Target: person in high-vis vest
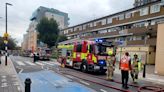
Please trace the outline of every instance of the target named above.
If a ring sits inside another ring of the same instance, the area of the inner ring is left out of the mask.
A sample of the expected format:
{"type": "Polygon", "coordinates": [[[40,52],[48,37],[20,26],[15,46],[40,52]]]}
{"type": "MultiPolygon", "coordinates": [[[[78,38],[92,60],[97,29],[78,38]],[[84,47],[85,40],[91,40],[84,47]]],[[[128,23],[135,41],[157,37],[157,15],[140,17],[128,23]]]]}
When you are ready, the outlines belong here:
{"type": "Polygon", "coordinates": [[[114,73],[115,68],[115,64],[116,60],[115,55],[113,53],[109,54],[109,57],[107,59],[107,80],[111,80],[112,82],[114,73]]]}
{"type": "Polygon", "coordinates": [[[139,70],[140,72],[142,68],[142,64],[140,60],[139,59],[137,54],[135,54],[133,59],[131,63],[132,70],[131,71],[131,76],[133,80],[134,83],[136,83],[138,78],[139,70]]]}
{"type": "Polygon", "coordinates": [[[129,72],[131,69],[131,59],[128,52],[127,51],[123,57],[122,57],[119,65],[119,69],[121,69],[122,81],[122,87],[126,89],[128,89],[128,82],[129,76],[129,72]]]}

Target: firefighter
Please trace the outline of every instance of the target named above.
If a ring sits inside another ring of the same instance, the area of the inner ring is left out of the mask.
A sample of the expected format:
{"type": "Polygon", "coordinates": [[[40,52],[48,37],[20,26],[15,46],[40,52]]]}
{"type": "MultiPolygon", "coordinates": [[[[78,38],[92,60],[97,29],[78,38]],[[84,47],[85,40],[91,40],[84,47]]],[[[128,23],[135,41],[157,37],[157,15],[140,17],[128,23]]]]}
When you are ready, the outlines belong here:
{"type": "Polygon", "coordinates": [[[140,69],[141,71],[142,65],[142,64],[140,60],[139,59],[137,54],[134,54],[134,58],[133,58],[131,66],[132,66],[131,75],[132,78],[134,83],[137,83],[138,76],[140,69]]]}
{"type": "Polygon", "coordinates": [[[114,54],[112,53],[110,53],[107,60],[107,80],[111,80],[112,82],[114,73],[115,67],[115,63],[116,59],[114,54]]]}
{"type": "Polygon", "coordinates": [[[128,52],[127,51],[123,57],[122,57],[119,65],[119,69],[121,69],[122,81],[122,86],[123,88],[128,89],[129,87],[128,86],[129,72],[131,69],[131,59],[128,52]]]}

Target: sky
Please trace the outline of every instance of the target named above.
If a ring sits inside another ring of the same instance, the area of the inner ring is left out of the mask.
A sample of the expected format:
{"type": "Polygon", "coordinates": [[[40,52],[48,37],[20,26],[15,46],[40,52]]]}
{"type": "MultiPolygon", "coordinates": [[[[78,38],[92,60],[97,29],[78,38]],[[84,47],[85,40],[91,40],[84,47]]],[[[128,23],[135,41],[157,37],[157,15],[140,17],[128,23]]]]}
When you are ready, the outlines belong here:
{"type": "Polygon", "coordinates": [[[5,2],[10,3],[14,6],[9,6],[7,7],[8,11],[8,32],[11,37],[16,39],[18,41],[18,45],[21,46],[21,42],[23,41],[23,34],[25,34],[29,26],[30,22],[30,20],[29,20],[33,12],[40,6],[57,9],[64,12],[68,13],[69,18],[71,19],[69,21],[70,25],[68,26],[71,26],[79,24],[85,22],[108,15],[124,10],[128,9],[133,7],[134,0],[0,0],[0,17],[3,17],[1,18],[0,19],[0,36],[2,36],[4,34],[5,30],[5,2]]]}

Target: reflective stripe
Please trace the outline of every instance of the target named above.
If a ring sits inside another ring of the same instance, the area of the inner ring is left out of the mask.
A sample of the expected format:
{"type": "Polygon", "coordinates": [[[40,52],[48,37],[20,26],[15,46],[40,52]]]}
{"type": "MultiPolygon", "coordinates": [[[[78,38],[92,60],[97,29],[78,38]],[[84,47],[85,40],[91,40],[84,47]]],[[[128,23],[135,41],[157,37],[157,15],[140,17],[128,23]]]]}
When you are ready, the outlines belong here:
{"type": "Polygon", "coordinates": [[[94,63],[97,63],[97,59],[93,53],[92,55],[92,59],[94,63]]]}
{"type": "Polygon", "coordinates": [[[73,52],[73,58],[76,58],[76,52],[73,52]]]}

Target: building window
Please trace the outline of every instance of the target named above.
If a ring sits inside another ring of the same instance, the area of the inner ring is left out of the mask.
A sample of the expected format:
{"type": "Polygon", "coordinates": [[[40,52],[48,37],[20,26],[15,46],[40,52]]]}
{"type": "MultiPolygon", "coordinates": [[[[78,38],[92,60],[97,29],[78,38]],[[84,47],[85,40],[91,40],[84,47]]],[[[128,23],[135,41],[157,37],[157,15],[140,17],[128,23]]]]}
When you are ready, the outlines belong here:
{"type": "Polygon", "coordinates": [[[123,20],[124,18],[124,14],[122,14],[118,16],[119,20],[123,20]]]}
{"type": "Polygon", "coordinates": [[[148,12],[149,8],[148,7],[140,9],[140,16],[148,15],[148,12]]]}
{"type": "Polygon", "coordinates": [[[106,25],[106,19],[103,19],[102,21],[101,19],[102,25],[106,25]]]}
{"type": "Polygon", "coordinates": [[[107,33],[107,30],[103,30],[99,31],[100,34],[105,33],[107,33]]]}
{"type": "Polygon", "coordinates": [[[152,5],[150,11],[150,13],[155,13],[160,12],[160,5],[158,4],[154,5],[152,5]]]}
{"type": "Polygon", "coordinates": [[[112,18],[108,18],[107,20],[107,24],[111,24],[112,22],[112,18]]]}
{"type": "Polygon", "coordinates": [[[129,11],[127,14],[126,12],[125,18],[131,18],[131,13],[129,11]]]}

